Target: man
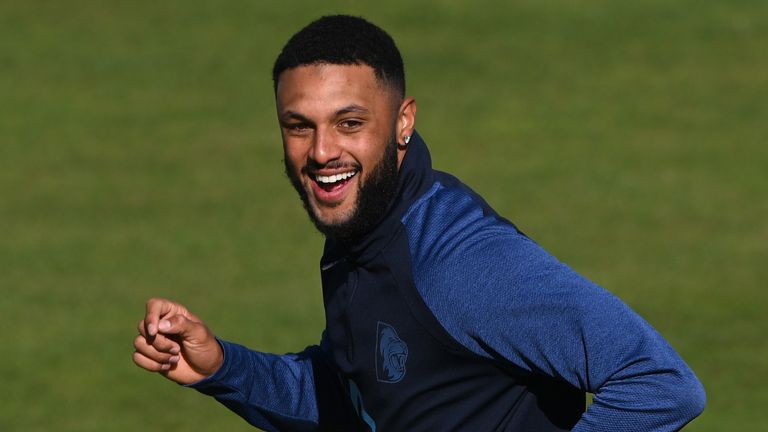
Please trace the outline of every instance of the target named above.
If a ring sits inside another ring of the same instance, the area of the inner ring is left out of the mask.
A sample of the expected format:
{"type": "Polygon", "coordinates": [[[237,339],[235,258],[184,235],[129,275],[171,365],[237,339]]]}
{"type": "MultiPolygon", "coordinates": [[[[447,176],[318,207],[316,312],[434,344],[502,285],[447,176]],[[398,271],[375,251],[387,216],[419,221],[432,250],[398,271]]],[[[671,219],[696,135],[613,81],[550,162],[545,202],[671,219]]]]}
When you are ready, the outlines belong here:
{"type": "Polygon", "coordinates": [[[297,354],[277,355],[264,353],[216,339],[202,321],[179,304],[163,299],[150,299],[135,342],[134,361],[143,368],[215,397],[249,422],[265,430],[478,431],[667,431],[681,428],[704,409],[704,390],[694,374],[656,331],[618,299],[559,262],[496,213],[481,198],[454,177],[432,169],[427,146],[415,130],[416,101],[406,96],[402,59],[393,41],[384,31],[360,18],[333,16],[316,20],[291,38],[277,59],[273,71],[278,118],[284,146],[286,173],[302,199],[311,220],[327,239],[321,265],[326,324],[320,344],[297,354]],[[596,395],[585,413],[585,391],[596,395]]]}

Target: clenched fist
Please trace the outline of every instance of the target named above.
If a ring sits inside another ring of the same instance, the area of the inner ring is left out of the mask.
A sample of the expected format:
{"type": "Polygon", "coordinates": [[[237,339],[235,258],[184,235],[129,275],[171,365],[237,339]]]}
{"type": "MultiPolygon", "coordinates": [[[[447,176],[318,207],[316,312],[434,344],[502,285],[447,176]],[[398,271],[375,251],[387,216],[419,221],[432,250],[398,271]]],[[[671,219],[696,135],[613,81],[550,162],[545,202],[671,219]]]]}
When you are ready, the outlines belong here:
{"type": "Polygon", "coordinates": [[[188,311],[183,305],[164,299],[154,298],[147,301],[145,317],[138,324],[139,335],[134,339],[133,361],[140,367],[152,372],[158,372],[167,378],[180,384],[190,384],[201,380],[215,373],[223,362],[223,352],[220,345],[203,321],[188,311]]]}

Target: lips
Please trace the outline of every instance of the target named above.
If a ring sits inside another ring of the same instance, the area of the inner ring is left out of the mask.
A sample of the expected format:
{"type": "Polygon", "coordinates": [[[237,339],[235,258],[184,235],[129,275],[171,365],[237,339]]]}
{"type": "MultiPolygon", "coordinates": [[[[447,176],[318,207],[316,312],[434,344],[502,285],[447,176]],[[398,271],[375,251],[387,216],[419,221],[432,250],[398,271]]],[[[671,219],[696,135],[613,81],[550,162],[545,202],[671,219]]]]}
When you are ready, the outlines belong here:
{"type": "Polygon", "coordinates": [[[359,173],[356,169],[344,172],[326,175],[320,174],[315,174],[309,175],[312,180],[312,188],[317,199],[321,202],[331,204],[337,203],[344,198],[347,189],[353,178],[359,173]]]}

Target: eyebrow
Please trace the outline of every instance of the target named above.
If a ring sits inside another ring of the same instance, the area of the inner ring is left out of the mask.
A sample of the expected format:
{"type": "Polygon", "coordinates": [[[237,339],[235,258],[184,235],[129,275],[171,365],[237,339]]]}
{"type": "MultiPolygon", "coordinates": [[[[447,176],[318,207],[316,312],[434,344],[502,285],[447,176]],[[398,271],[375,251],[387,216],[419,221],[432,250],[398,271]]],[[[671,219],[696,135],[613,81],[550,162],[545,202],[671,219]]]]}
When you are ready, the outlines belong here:
{"type": "Polygon", "coordinates": [[[362,106],[354,104],[351,104],[336,111],[336,116],[338,116],[349,113],[360,113],[365,114],[370,113],[368,109],[362,106]]]}
{"type": "Polygon", "coordinates": [[[299,113],[290,110],[280,115],[280,120],[283,121],[287,120],[292,119],[298,120],[302,122],[311,124],[315,123],[310,120],[310,119],[303,115],[299,113]]]}
{"type": "MultiPolygon", "coordinates": [[[[334,114],[337,117],[345,114],[352,113],[368,114],[370,110],[362,106],[355,104],[351,104],[337,110],[334,114]]],[[[306,123],[310,124],[314,124],[314,122],[303,114],[294,111],[288,110],[281,115],[280,118],[283,121],[291,119],[300,121],[306,123]]]]}

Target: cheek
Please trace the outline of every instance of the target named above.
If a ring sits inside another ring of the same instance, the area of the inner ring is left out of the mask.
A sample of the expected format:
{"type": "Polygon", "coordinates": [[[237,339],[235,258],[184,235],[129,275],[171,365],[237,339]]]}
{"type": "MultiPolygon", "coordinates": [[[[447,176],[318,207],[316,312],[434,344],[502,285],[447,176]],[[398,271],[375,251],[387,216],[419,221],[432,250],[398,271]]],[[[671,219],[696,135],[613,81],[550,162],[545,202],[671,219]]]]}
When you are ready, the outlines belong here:
{"type": "Polygon", "coordinates": [[[358,159],[368,171],[377,166],[383,161],[388,148],[389,142],[381,137],[375,137],[375,139],[371,139],[365,146],[360,147],[360,151],[357,153],[358,159]]]}
{"type": "Polygon", "coordinates": [[[297,175],[304,165],[305,157],[304,159],[304,154],[299,146],[284,144],[284,158],[287,164],[293,168],[296,171],[297,175]]]}

